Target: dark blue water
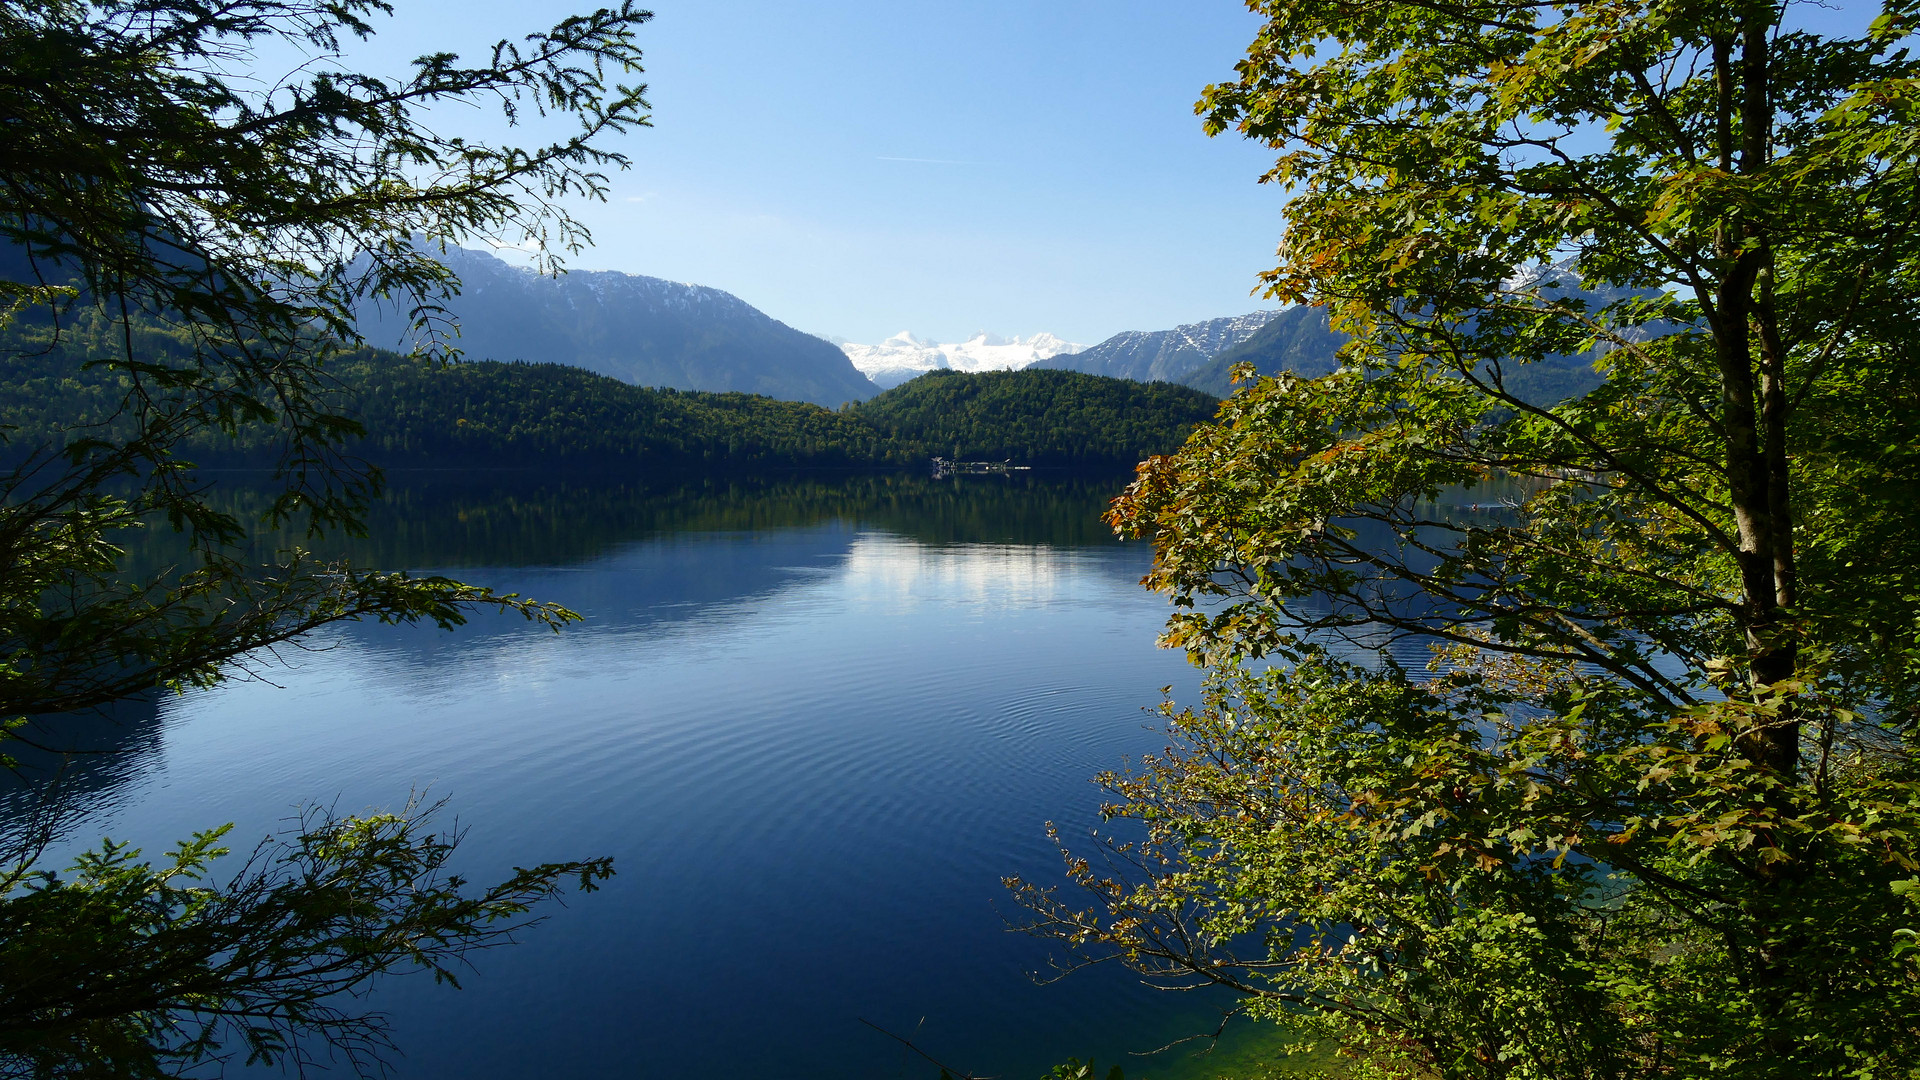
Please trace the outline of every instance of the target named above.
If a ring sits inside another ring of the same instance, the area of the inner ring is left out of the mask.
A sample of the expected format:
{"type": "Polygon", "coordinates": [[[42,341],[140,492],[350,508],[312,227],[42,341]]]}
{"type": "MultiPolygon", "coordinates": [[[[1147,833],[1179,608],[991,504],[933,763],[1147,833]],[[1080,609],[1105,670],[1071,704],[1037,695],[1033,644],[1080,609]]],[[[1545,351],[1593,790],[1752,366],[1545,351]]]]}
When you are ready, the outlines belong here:
{"type": "MultiPolygon", "coordinates": [[[[990,477],[938,484],[910,477],[659,488],[498,477],[462,483],[406,477],[363,548],[370,557],[568,604],[586,621],[557,635],[514,619],[487,618],[454,633],[357,625],[328,631],[266,666],[266,678],[165,700],[97,788],[90,830],[157,848],[194,830],[233,820],[240,845],[316,800],[347,812],[399,804],[417,789],[445,798],[467,832],[459,868],[480,880],[538,860],[614,855],[619,876],[600,893],[575,899],[516,947],[484,955],[460,992],[417,978],[388,979],[370,1001],[392,1016],[399,1077],[931,1077],[936,1071],[860,1021],[910,1035],[932,1056],[979,1074],[1034,1078],[1069,1055],[1115,1058],[1214,1026],[1210,1003],[1142,989],[1116,967],[1037,986],[1051,955],[1044,943],[1006,931],[1003,875],[1057,878],[1060,858],[1043,833],[1049,819],[1078,837],[1096,820],[1094,774],[1163,745],[1151,709],[1167,684],[1191,701],[1197,680],[1181,657],[1153,647],[1167,607],[1137,586],[1150,551],[1108,538],[1096,517],[1119,482],[1010,483],[990,477]]],[[[1162,1057],[1147,1072],[1175,1076],[1195,1066],[1162,1057]]]]}

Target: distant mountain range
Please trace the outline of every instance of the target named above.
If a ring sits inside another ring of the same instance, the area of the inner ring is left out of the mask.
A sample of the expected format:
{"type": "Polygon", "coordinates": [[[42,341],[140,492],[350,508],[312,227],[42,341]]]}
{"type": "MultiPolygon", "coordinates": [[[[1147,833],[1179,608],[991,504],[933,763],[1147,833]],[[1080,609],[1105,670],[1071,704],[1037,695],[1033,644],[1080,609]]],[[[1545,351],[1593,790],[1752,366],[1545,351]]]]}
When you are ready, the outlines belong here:
{"type": "MultiPolygon", "coordinates": [[[[1235,390],[1230,375],[1233,366],[1248,362],[1262,376],[1290,372],[1310,378],[1328,374],[1338,366],[1338,351],[1350,338],[1332,328],[1324,307],[1291,307],[1185,325],[1162,332],[1124,332],[1083,351],[1041,361],[1036,367],[1069,369],[1145,381],[1162,380],[1181,383],[1222,398],[1235,390]]],[[[1538,363],[1511,366],[1504,376],[1507,387],[1526,401],[1545,405],[1587,392],[1602,381],[1593,366],[1597,353],[1549,357],[1538,363]]],[[[1585,290],[1572,267],[1558,265],[1540,269],[1526,283],[1544,279],[1549,285],[1585,297],[1596,306],[1618,298],[1619,292],[1598,293],[1585,290]]]]}
{"type": "MultiPolygon", "coordinates": [[[[462,292],[446,305],[461,327],[458,343],[469,360],[521,360],[567,364],[614,377],[634,385],[710,391],[740,391],[834,407],[873,396],[879,389],[857,370],[846,354],[832,344],[776,321],[735,296],[717,289],[610,271],[572,271],[557,278],[545,277],[483,252],[454,248],[435,254],[461,278],[462,292]]],[[[359,327],[370,345],[409,349],[405,313],[368,305],[360,311],[359,327]]]]}
{"type": "Polygon", "coordinates": [[[1039,366],[1146,381],[1181,381],[1227,349],[1251,337],[1280,312],[1258,311],[1243,315],[1219,318],[1160,331],[1127,331],[1115,335],[1089,349],[1040,361],[1039,366]]]}
{"type": "MultiPolygon", "coordinates": [[[[641,386],[721,392],[738,391],[828,406],[860,401],[931,371],[981,372],[1030,368],[1065,370],[1140,381],[1179,382],[1222,398],[1232,392],[1231,367],[1247,361],[1263,375],[1286,371],[1315,377],[1333,370],[1346,336],[1331,330],[1324,309],[1300,307],[1257,311],[1152,331],[1125,331],[1088,348],[1045,333],[1010,339],[979,333],[960,343],[939,343],[904,332],[872,345],[822,339],[782,324],[723,290],[610,271],[573,271],[558,278],[544,277],[483,252],[454,248],[440,256],[461,279],[463,292],[448,305],[462,332],[458,343],[470,360],[522,360],[572,365],[641,386]]],[[[1508,373],[1511,386],[1529,399],[1556,401],[1598,384],[1589,357],[1566,357],[1508,373]]],[[[368,306],[359,323],[370,345],[406,348],[404,315],[368,306]]],[[[1554,287],[1581,292],[1579,276],[1569,265],[1540,268],[1554,287]]]]}
{"type": "Polygon", "coordinates": [[[1009,339],[981,332],[960,343],[944,343],[919,339],[909,332],[901,332],[874,346],[835,340],[860,372],[882,389],[893,387],[931,370],[952,370],[971,373],[993,370],[1018,370],[1061,355],[1075,353],[1086,348],[1043,332],[1024,339],[1017,337],[1009,339]]]}

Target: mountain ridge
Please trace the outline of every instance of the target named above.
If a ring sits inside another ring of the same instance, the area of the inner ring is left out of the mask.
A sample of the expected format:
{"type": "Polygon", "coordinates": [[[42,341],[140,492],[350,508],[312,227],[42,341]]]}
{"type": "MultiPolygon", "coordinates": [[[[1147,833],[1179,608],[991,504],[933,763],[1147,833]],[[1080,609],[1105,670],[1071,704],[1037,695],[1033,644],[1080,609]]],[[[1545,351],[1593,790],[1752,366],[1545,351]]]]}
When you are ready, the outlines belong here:
{"type": "MultiPolygon", "coordinates": [[[[768,316],[737,296],[716,288],[615,271],[574,270],[555,278],[512,265],[486,252],[454,247],[433,253],[461,279],[461,292],[445,305],[461,329],[457,343],[468,358],[560,363],[611,376],[634,385],[717,392],[744,392],[835,407],[879,392],[837,347],[768,316]]],[[[368,303],[359,309],[359,329],[370,345],[407,350],[409,329],[403,313],[368,303]]]]}
{"type": "Polygon", "coordinates": [[[1227,398],[1234,390],[1230,369],[1238,363],[1252,363],[1261,375],[1272,375],[1284,370],[1310,378],[1327,374],[1337,368],[1337,352],[1349,337],[1332,329],[1325,308],[1296,306],[1280,310],[1254,333],[1214,355],[1209,361],[1183,376],[1182,383],[1227,398]]]}
{"type": "Polygon", "coordinates": [[[1244,341],[1281,313],[1277,310],[1260,310],[1242,315],[1221,317],[1159,331],[1123,331],[1083,351],[1042,360],[1035,366],[1145,381],[1180,382],[1224,350],[1244,341]]]}

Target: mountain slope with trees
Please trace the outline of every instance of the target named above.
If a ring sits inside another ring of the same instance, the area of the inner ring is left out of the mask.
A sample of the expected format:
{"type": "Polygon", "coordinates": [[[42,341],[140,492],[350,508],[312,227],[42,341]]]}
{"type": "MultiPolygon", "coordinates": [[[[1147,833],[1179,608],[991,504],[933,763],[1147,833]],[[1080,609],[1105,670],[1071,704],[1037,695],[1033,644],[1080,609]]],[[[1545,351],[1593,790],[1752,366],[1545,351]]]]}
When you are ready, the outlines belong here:
{"type": "Polygon", "coordinates": [[[1325,308],[1295,306],[1277,312],[1254,333],[1214,354],[1212,358],[1180,377],[1179,382],[1223,398],[1233,393],[1232,368],[1239,363],[1251,363],[1261,375],[1275,375],[1284,371],[1306,376],[1319,376],[1332,371],[1338,364],[1336,353],[1349,337],[1331,329],[1325,308]]]}
{"type": "Polygon", "coordinates": [[[897,440],[925,447],[936,454],[983,460],[1007,459],[1039,465],[1130,465],[1153,453],[1171,452],[1195,425],[1211,417],[1219,405],[1210,395],[1171,383],[1144,383],[1076,372],[1030,369],[972,374],[934,370],[856,407],[854,414],[897,440]]]}
{"type": "MultiPolygon", "coordinates": [[[[1251,364],[1259,375],[1271,376],[1287,373],[1313,378],[1331,373],[1339,364],[1338,352],[1351,338],[1333,329],[1325,307],[1294,306],[1282,310],[1250,337],[1226,349],[1178,381],[1224,398],[1233,392],[1232,369],[1242,363],[1251,364]]],[[[1524,364],[1513,364],[1503,373],[1505,383],[1520,398],[1532,404],[1546,406],[1585,394],[1603,381],[1594,366],[1594,357],[1606,348],[1600,349],[1543,355],[1524,364]]],[[[1595,309],[1624,295],[1617,290],[1595,293],[1582,290],[1572,272],[1557,267],[1556,279],[1567,285],[1566,295],[1578,296],[1595,309]]]]}
{"type": "MultiPolygon", "coordinates": [[[[452,246],[428,252],[460,277],[460,292],[443,303],[460,330],[455,344],[470,359],[561,363],[596,371],[635,385],[692,390],[743,392],[834,407],[869,397],[879,391],[836,346],[776,321],[735,296],[718,289],[611,271],[574,270],[556,278],[511,265],[487,253],[452,246]]],[[[371,345],[408,351],[415,333],[406,312],[368,301],[357,308],[359,331],[371,345]]]]}
{"type": "MultiPolygon", "coordinates": [[[[931,373],[842,411],[759,395],[652,389],[563,364],[487,361],[437,362],[364,347],[336,357],[327,366],[331,406],[365,430],[348,448],[380,465],[493,466],[539,462],[587,469],[654,471],[731,470],[764,467],[882,467],[918,464],[959,447],[962,456],[1070,468],[1128,466],[1152,454],[1169,452],[1218,404],[1205,394],[1182,387],[1060,372],[931,373]]],[[[115,438],[132,422],[122,407],[132,383],[112,357],[128,334],[147,358],[184,358],[193,349],[190,339],[152,320],[121,324],[99,312],[79,312],[56,334],[46,322],[24,317],[0,334],[0,344],[13,358],[0,382],[0,405],[14,426],[7,454],[68,445],[72,437],[115,438]]],[[[182,452],[205,463],[271,462],[281,435],[257,425],[225,435],[203,429],[182,440],[182,452]]]]}
{"type": "Polygon", "coordinates": [[[370,349],[344,359],[338,372],[352,400],[351,411],[368,431],[360,444],[375,461],[448,465],[515,463],[535,459],[599,469],[684,469],[710,467],[892,465],[918,459],[917,450],[892,443],[851,413],[761,395],[649,389],[562,364],[483,361],[440,366],[370,349]]]}

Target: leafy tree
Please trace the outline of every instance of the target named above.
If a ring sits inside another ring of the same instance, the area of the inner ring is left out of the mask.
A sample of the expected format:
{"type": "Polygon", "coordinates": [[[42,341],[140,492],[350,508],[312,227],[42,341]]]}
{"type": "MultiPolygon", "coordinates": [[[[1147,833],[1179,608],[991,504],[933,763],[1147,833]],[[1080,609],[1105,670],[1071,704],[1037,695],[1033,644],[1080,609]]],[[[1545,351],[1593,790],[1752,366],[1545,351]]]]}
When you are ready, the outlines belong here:
{"type": "MultiPolygon", "coordinates": [[[[151,688],[214,683],[237,656],[343,618],[457,625],[474,606],[504,608],[555,625],[569,612],[442,578],[414,578],[286,550],[264,567],[241,558],[254,525],[355,530],[380,478],[344,449],[359,425],[333,407],[327,362],[352,342],[352,308],[367,297],[398,305],[431,332],[456,280],[430,256],[433,243],[515,232],[553,252],[575,251],[586,235],[555,200],[605,194],[601,169],[626,164],[607,139],[646,121],[641,89],[611,81],[639,70],[635,31],[650,16],[625,2],[498,45],[476,66],[444,52],[421,57],[405,78],[385,79],[341,68],[342,43],[369,35],[381,0],[31,0],[0,0],[0,308],[13,330],[8,368],[72,360],[57,386],[97,405],[52,425],[11,423],[0,487],[0,711],[13,739],[58,751],[63,714],[110,704],[151,688]],[[259,523],[221,512],[184,448],[241,436],[269,440],[280,491],[259,523]],[[426,122],[426,109],[456,103],[495,104],[510,122],[536,118],[572,127],[554,141],[525,148],[465,140],[426,122]],[[125,571],[115,533],[134,528],[173,528],[188,539],[192,556],[169,572],[136,578],[125,571]],[[258,56],[291,51],[303,62],[279,79],[255,70],[258,56]],[[60,352],[77,337],[104,348],[60,352]]],[[[219,884],[206,875],[217,850],[209,833],[153,868],[110,846],[58,879],[36,867],[54,826],[39,822],[8,846],[0,887],[0,1070],[27,1075],[164,1075],[217,1055],[236,1034],[256,1058],[301,1061],[292,1036],[313,1036],[351,1055],[376,1043],[377,1021],[327,1004],[380,971],[421,964],[442,975],[466,951],[499,941],[523,911],[571,876],[587,887],[609,871],[601,861],[544,865],[473,896],[442,872],[448,844],[410,812],[388,817],[317,821],[219,884]]]]}
{"type": "Polygon", "coordinates": [[[342,1007],[343,1000],[379,973],[416,967],[455,987],[468,954],[512,941],[536,903],[557,898],[570,878],[585,891],[612,873],[608,859],[535,866],[477,892],[445,869],[459,836],[427,830],[432,808],[411,803],[400,812],[341,818],[310,808],[287,834],[263,841],[223,885],[214,880],[213,862],[229,852],[219,843],[230,827],[210,830],[176,846],[157,865],[139,860],[140,852],[109,841],[77,857],[67,878],[29,876],[17,858],[6,878],[5,921],[0,927],[0,1076],[163,1077],[244,1051],[246,1061],[325,1066],[318,1047],[363,1074],[377,1068],[390,1045],[382,1019],[342,1007]]]}
{"type": "MultiPolygon", "coordinates": [[[[608,84],[605,73],[637,70],[633,28],[650,16],[629,6],[568,18],[548,32],[497,45],[485,65],[464,68],[451,53],[422,57],[410,78],[390,81],[328,66],[346,37],[369,35],[378,0],[313,5],[266,0],[213,6],[167,2],[0,4],[0,109],[10,131],[0,189],[0,226],[16,320],[60,334],[104,323],[118,355],[86,352],[79,367],[113,371],[116,393],[98,415],[10,449],[17,463],[0,481],[8,501],[0,534],[10,570],[1,639],[20,643],[0,677],[0,712],[26,714],[86,707],[143,685],[213,678],[220,659],[282,637],[281,619],[308,612],[456,622],[462,607],[502,599],[461,585],[287,562],[259,602],[229,606],[220,591],[262,576],[219,556],[244,527],[198,499],[193,464],[172,452],[189,438],[270,428],[286,491],[273,516],[305,515],[315,527],[351,526],[379,480],[342,451],[358,423],[330,408],[324,364],[351,337],[353,303],[369,295],[407,305],[428,324],[456,283],[420,243],[516,229],[551,246],[576,247],[585,234],[553,200],[567,194],[603,195],[600,167],[626,163],[599,143],[645,119],[640,89],[608,84]],[[186,584],[161,588],[113,579],[105,536],[157,516],[202,538],[202,564],[186,584]],[[579,131],[543,148],[490,147],[429,128],[420,114],[435,103],[496,100],[510,120],[527,111],[578,119],[579,131]],[[320,55],[283,81],[263,80],[247,69],[261,40],[320,55]],[[77,573],[88,582],[78,612],[39,599],[77,573]],[[209,647],[183,649],[176,625],[199,625],[209,647]]],[[[518,605],[530,615],[552,618],[552,610],[518,605]]]]}
{"type": "Polygon", "coordinates": [[[1466,1077],[1910,1076],[1920,1053],[1920,983],[1910,948],[1920,863],[1920,501],[1919,235],[1920,71],[1906,50],[1920,7],[1889,2],[1862,38],[1802,29],[1788,4],[1679,0],[1353,4],[1276,0],[1235,81],[1209,88],[1200,106],[1210,132],[1236,129],[1281,151],[1269,179],[1294,191],[1272,296],[1324,307],[1351,340],[1331,375],[1264,379],[1240,392],[1174,456],[1147,462],[1109,521],[1156,542],[1150,583],[1181,606],[1164,637],[1211,670],[1207,698],[1191,711],[1168,706],[1177,745],[1107,784],[1141,833],[1069,868],[1094,905],[1023,885],[1038,931],[1173,982],[1233,987],[1255,1013],[1305,1012],[1376,1074],[1466,1077]],[[1519,392],[1531,366],[1602,349],[1604,385],[1556,406],[1519,392]],[[1432,648],[1428,671],[1402,668],[1403,643],[1432,648]]]}

